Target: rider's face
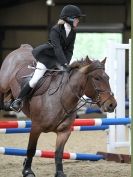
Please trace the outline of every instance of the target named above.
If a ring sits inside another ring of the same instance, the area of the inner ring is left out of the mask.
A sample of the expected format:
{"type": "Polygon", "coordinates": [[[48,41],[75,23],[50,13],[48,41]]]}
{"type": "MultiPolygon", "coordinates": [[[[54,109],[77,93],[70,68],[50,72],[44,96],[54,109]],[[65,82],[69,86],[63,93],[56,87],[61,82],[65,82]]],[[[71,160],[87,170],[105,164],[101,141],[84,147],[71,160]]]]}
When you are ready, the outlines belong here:
{"type": "Polygon", "coordinates": [[[74,18],[73,24],[74,28],[77,28],[78,27],[79,19],[80,18],[74,18]]]}

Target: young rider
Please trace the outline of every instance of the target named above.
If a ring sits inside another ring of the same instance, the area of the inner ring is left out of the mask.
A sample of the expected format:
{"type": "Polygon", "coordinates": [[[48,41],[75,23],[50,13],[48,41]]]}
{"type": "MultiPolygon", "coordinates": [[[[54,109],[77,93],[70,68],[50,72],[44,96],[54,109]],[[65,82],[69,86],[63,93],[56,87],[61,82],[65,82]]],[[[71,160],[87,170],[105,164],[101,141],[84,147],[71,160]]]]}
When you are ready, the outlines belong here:
{"type": "Polygon", "coordinates": [[[80,8],[76,6],[72,5],[66,5],[62,10],[60,16],[60,18],[55,26],[53,26],[50,32],[49,38],[48,42],[33,49],[32,53],[35,58],[37,61],[37,63],[35,71],[30,81],[24,85],[19,95],[13,102],[10,107],[14,111],[18,112],[21,110],[22,106],[23,100],[30,92],[36,85],[38,81],[44,74],[47,70],[48,69],[55,68],[53,67],[57,66],[61,69],[67,69],[68,64],[69,64],[73,54],[74,45],[75,41],[76,33],[76,29],[78,25],[80,17],[84,16],[81,12],[80,8]]]}

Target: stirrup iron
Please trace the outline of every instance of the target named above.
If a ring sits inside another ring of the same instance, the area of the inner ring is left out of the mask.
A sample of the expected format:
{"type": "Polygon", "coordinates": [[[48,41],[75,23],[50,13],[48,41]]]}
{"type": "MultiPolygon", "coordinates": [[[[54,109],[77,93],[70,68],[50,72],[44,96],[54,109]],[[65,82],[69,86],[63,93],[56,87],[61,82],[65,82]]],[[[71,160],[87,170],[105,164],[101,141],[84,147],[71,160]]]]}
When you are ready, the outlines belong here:
{"type": "Polygon", "coordinates": [[[17,99],[15,100],[14,100],[12,104],[11,103],[10,108],[11,110],[19,113],[22,109],[23,105],[23,101],[21,99],[17,99]],[[20,102],[19,108],[17,109],[14,108],[13,105],[14,104],[17,102],[20,102]]]}

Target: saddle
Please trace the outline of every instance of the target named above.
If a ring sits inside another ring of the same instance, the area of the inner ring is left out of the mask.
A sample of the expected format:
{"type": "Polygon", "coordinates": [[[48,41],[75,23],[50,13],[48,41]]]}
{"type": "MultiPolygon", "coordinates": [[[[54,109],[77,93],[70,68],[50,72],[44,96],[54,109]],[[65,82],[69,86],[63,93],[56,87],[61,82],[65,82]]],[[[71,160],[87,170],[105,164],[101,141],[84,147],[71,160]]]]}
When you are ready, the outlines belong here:
{"type": "MultiPolygon", "coordinates": [[[[58,88],[60,84],[61,80],[58,78],[57,77],[58,74],[61,78],[61,72],[53,71],[47,71],[42,78],[38,81],[37,85],[33,89],[29,96],[30,97],[41,95],[45,93],[48,89],[49,88],[51,92],[53,89],[53,94],[55,91],[55,82],[56,84],[56,88],[58,88]],[[54,88],[51,88],[53,87],[52,85],[54,84],[54,88]],[[49,86],[51,85],[51,87],[49,86]]],[[[35,64],[33,63],[25,63],[19,70],[16,74],[16,79],[19,84],[21,87],[22,89],[22,87],[25,83],[29,82],[34,72],[35,68],[35,64]]]]}

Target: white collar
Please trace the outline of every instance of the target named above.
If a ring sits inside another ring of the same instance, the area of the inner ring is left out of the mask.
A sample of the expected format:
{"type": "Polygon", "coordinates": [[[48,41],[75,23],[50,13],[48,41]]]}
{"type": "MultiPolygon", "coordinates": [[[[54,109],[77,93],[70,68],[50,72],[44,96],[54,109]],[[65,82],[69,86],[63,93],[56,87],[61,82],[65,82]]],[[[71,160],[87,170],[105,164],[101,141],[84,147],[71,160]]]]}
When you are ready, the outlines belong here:
{"type": "Polygon", "coordinates": [[[71,30],[71,26],[67,23],[65,23],[64,26],[66,32],[66,36],[67,38],[71,30]]]}
{"type": "Polygon", "coordinates": [[[69,30],[67,29],[71,30],[71,28],[70,24],[69,24],[65,22],[64,25],[65,29],[66,29],[69,30]]]}

